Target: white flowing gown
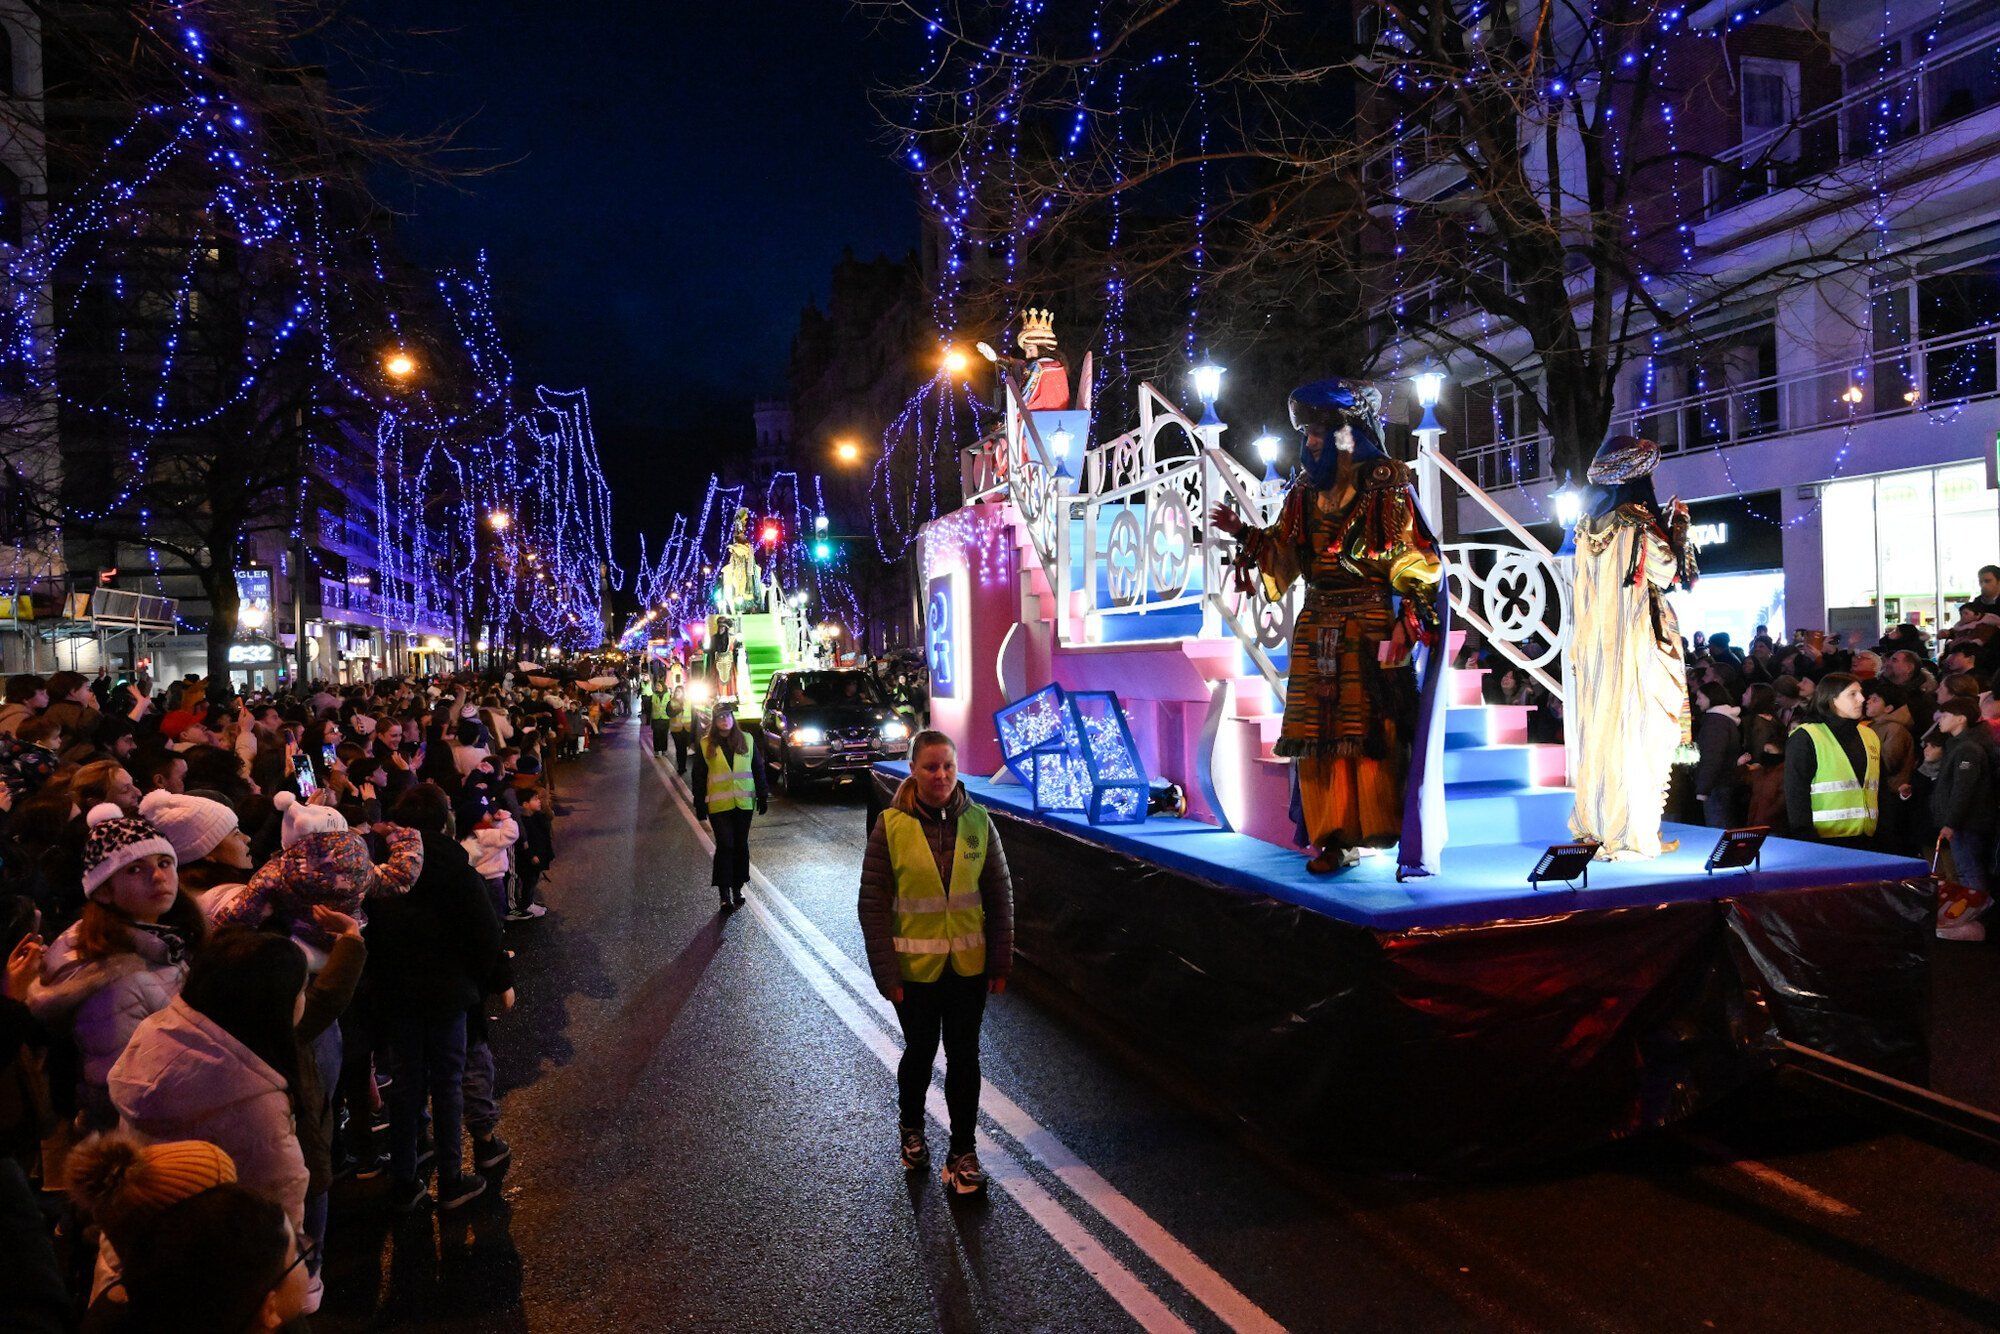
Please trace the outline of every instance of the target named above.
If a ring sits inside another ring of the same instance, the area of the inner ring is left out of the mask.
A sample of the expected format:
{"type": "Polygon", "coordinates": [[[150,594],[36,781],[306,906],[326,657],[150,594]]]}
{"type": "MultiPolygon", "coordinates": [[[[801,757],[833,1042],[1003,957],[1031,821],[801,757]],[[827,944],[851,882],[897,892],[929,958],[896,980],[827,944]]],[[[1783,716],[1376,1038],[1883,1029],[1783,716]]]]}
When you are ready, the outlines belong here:
{"type": "Polygon", "coordinates": [[[1687,693],[1677,620],[1664,592],[1679,572],[1672,548],[1654,525],[1623,509],[1601,518],[1585,518],[1577,524],[1573,606],[1572,724],[1576,731],[1572,834],[1599,841],[1605,858],[1649,858],[1661,855],[1660,828],[1672,762],[1686,735],[1687,693]]]}

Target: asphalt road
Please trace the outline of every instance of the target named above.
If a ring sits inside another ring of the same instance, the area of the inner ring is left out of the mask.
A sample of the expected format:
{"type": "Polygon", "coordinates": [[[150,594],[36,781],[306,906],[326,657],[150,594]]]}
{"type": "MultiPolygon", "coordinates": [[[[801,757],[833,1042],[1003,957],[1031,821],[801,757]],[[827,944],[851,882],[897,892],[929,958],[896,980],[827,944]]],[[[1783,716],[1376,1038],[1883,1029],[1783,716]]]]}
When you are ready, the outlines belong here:
{"type": "MultiPolygon", "coordinates": [[[[1536,1173],[1467,1183],[1394,1182],[1331,1176],[1289,1160],[1247,1128],[1210,1117],[1203,1096],[1100,1032],[1030,978],[990,1006],[985,1031],[987,1202],[947,1201],[932,1176],[908,1180],[897,1166],[891,1074],[898,1038],[867,981],[853,908],[862,837],[861,797],[854,787],[777,801],[752,836],[760,882],[744,912],[718,915],[704,843],[630,723],[618,723],[601,752],[558,772],[565,809],[546,919],[513,928],[521,1004],[495,1026],[513,1168],[497,1198],[442,1224],[427,1212],[395,1225],[378,1208],[379,1183],[341,1183],[330,1237],[326,1329],[547,1330],[1222,1330],[1926,1330],[2000,1327],[2000,1174],[1808,1094],[1774,1085],[1687,1129],[1536,1173]]],[[[1939,1078],[1959,1095],[2000,1107],[1991,1039],[2000,946],[1960,946],[1940,959],[1939,1078]]]]}

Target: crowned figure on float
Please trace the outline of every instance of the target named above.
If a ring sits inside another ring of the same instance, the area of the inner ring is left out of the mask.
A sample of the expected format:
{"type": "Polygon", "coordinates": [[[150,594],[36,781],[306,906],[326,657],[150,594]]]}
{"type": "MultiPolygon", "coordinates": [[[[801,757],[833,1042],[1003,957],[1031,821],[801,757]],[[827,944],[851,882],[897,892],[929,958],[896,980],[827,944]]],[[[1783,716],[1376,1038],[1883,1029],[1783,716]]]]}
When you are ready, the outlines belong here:
{"type": "Polygon", "coordinates": [[[1678,498],[1663,507],[1656,498],[1652,477],[1661,453],[1655,441],[1618,435],[1604,442],[1586,472],[1591,489],[1571,537],[1574,554],[1571,724],[1575,736],[1573,834],[1600,843],[1600,859],[1651,858],[1676,849],[1677,841],[1661,842],[1661,827],[1667,786],[1677,749],[1689,743],[1691,722],[1682,645],[1676,615],[1665,594],[1676,582],[1690,588],[1698,573],[1688,538],[1688,509],[1678,498]]]}
{"type": "Polygon", "coordinates": [[[1355,865],[1364,851],[1399,846],[1399,874],[1434,874],[1444,839],[1441,706],[1442,649],[1449,616],[1439,547],[1419,512],[1409,468],[1383,452],[1379,391],[1364,384],[1330,378],[1294,389],[1289,402],[1292,424],[1304,434],[1300,466],[1274,526],[1252,527],[1228,505],[1214,508],[1210,524],[1237,539],[1236,578],[1246,589],[1261,580],[1263,597],[1276,603],[1296,579],[1307,585],[1294,627],[1278,753],[1294,760],[1291,811],[1299,842],[1315,849],[1307,870],[1321,875],[1355,865]]]}
{"type": "Polygon", "coordinates": [[[1072,404],[1068,367],[1059,354],[1052,310],[1029,307],[1023,313],[1021,330],[1015,339],[1024,356],[1015,357],[996,352],[991,345],[981,342],[976,345],[981,355],[1003,369],[1019,387],[1023,406],[1030,412],[1069,410],[1072,404]]]}
{"type": "Polygon", "coordinates": [[[759,608],[759,580],[754,547],[750,536],[751,516],[747,508],[738,507],[735,515],[724,566],[720,578],[719,609],[726,613],[735,614],[759,608]]]}

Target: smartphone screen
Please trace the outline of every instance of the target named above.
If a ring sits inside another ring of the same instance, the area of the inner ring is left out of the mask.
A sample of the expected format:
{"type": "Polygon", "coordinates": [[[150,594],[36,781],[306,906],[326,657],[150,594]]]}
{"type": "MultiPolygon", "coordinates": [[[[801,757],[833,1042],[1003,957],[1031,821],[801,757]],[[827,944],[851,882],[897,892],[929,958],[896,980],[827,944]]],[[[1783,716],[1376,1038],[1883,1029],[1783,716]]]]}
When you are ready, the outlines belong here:
{"type": "Polygon", "coordinates": [[[337,746],[329,744],[323,747],[322,755],[324,763],[331,769],[337,763],[337,746]]]}
{"type": "Polygon", "coordinates": [[[301,800],[308,799],[318,791],[316,776],[308,756],[301,754],[295,759],[295,776],[301,800]]]}

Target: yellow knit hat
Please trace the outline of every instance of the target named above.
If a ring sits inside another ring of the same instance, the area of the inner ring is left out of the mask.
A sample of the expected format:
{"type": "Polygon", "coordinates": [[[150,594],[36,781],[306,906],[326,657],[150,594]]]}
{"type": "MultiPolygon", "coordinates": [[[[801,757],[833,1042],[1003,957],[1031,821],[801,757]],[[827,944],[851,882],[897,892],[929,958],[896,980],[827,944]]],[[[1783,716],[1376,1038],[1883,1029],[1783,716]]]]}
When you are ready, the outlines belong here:
{"type": "Polygon", "coordinates": [[[66,1168],[71,1192],[113,1232],[122,1221],[152,1214],[210,1188],[237,1181],[236,1166],[227,1151],[205,1140],[184,1140],[144,1145],[127,1135],[109,1134],[92,1137],[73,1151],[66,1168]]]}

